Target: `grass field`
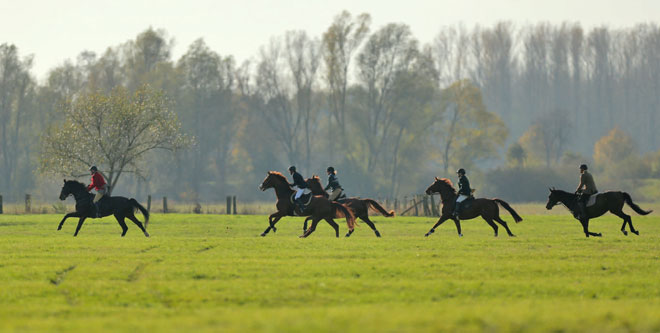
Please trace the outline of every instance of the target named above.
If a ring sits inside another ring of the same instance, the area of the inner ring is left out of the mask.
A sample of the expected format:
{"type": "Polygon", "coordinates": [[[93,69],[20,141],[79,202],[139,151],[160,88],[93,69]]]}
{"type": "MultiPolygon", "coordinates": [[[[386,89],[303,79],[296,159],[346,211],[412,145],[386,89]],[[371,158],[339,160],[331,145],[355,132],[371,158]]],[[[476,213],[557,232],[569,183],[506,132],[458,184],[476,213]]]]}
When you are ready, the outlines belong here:
{"type": "Polygon", "coordinates": [[[0,330],[5,331],[205,331],[381,332],[418,331],[660,331],[660,218],[653,214],[647,217],[633,216],[633,221],[641,236],[622,236],[620,219],[610,216],[592,221],[592,231],[603,232],[603,238],[585,238],[578,223],[566,214],[553,216],[533,215],[520,224],[509,224],[518,238],[508,238],[501,229],[499,238],[492,237],[492,229],[481,220],[463,221],[464,238],[457,237],[453,223],[445,223],[430,238],[422,237],[435,221],[431,218],[398,217],[393,219],[374,218],[384,238],[377,239],[365,224],[361,224],[351,238],[335,239],[328,224],[321,224],[309,239],[300,239],[302,218],[287,218],[278,224],[278,233],[257,237],[267,225],[265,216],[169,215],[153,214],[149,228],[152,238],[145,238],[132,223],[126,238],[120,238],[120,228],[112,217],[86,223],[77,239],[72,237],[77,222],[70,219],[61,231],[55,231],[61,215],[0,215],[0,330]]]}

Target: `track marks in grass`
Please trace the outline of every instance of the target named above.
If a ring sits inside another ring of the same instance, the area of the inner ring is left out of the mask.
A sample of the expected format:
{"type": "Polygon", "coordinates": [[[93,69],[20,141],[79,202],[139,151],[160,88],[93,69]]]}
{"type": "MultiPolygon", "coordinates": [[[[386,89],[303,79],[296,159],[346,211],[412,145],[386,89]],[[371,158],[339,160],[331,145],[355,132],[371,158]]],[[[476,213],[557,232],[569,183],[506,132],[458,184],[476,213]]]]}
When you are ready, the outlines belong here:
{"type": "Polygon", "coordinates": [[[132,272],[127,276],[126,281],[129,282],[133,282],[138,280],[140,276],[144,269],[147,265],[146,263],[140,263],[142,264],[138,264],[132,272]]]}
{"type": "Polygon", "coordinates": [[[152,246],[150,246],[139,251],[139,253],[145,253],[157,248],[159,247],[155,245],[152,246]]]}
{"type": "Polygon", "coordinates": [[[202,253],[206,251],[208,251],[216,247],[215,245],[211,245],[204,247],[197,251],[197,253],[202,253]]]}
{"type": "Polygon", "coordinates": [[[71,266],[61,271],[56,272],[55,277],[49,279],[49,280],[53,285],[57,286],[61,284],[64,280],[67,274],[71,271],[76,268],[76,264],[71,266]]]}

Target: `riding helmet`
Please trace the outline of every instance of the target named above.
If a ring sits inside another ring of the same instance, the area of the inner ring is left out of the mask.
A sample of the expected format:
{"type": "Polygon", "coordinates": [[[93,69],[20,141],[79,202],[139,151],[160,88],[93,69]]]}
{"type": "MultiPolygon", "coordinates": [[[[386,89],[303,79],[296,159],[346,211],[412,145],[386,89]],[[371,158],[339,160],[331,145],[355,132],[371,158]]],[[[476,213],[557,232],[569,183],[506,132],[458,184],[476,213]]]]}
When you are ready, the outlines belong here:
{"type": "Polygon", "coordinates": [[[458,175],[459,174],[463,174],[464,176],[466,172],[465,169],[461,168],[457,170],[458,175]]]}
{"type": "Polygon", "coordinates": [[[330,166],[327,168],[327,172],[335,173],[335,171],[334,167],[330,166]]]}
{"type": "Polygon", "coordinates": [[[290,166],[288,170],[291,171],[296,172],[296,167],[294,166],[290,166]]]}
{"type": "Polygon", "coordinates": [[[580,164],[580,170],[588,170],[588,168],[586,164],[582,164],[581,166],[580,164]]]}
{"type": "Polygon", "coordinates": [[[89,171],[98,171],[97,167],[94,165],[90,167],[89,171]]]}

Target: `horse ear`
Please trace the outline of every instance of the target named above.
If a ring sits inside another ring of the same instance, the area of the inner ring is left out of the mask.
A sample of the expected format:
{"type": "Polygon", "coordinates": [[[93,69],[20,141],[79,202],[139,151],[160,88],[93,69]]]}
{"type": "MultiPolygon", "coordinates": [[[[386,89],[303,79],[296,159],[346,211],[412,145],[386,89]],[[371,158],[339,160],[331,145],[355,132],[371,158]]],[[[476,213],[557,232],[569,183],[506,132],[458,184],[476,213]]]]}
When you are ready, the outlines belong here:
{"type": "Polygon", "coordinates": [[[435,179],[437,182],[439,180],[437,176],[436,175],[435,179]]]}
{"type": "Polygon", "coordinates": [[[63,182],[66,183],[66,179],[63,179],[63,182]]]}

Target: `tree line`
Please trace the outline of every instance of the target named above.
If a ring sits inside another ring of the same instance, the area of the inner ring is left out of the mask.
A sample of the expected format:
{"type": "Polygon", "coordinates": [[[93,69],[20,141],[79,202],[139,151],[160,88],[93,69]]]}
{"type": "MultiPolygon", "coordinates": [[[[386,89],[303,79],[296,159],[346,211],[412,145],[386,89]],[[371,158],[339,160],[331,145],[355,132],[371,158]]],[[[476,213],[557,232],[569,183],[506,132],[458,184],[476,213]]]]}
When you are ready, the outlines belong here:
{"type": "MultiPolygon", "coordinates": [[[[50,198],[60,176],[82,176],[86,170],[59,160],[59,168],[43,168],[48,135],[68,121],[72,104],[86,95],[110,96],[118,86],[128,94],[147,88],[166,95],[182,129],[195,143],[172,154],[150,153],[116,183],[118,193],[167,195],[186,201],[219,201],[230,193],[248,199],[270,199],[255,189],[268,170],[284,170],[293,163],[307,176],[322,174],[329,164],[338,169],[341,182],[351,195],[395,197],[418,192],[435,176],[454,177],[454,168],[465,167],[483,184],[484,192],[504,190],[492,176],[525,168],[537,173],[544,168],[558,169],[575,161],[593,161],[595,144],[615,128],[629,138],[640,156],[657,150],[660,139],[654,130],[660,106],[660,27],[653,23],[618,29],[599,27],[586,31],[579,23],[516,25],[505,21],[489,27],[442,26],[433,41],[419,42],[406,24],[393,23],[373,28],[369,14],[338,13],[321,37],[299,30],[272,37],[252,59],[238,63],[234,57],[211,49],[202,39],[196,40],[178,60],[171,57],[174,41],[165,30],[149,28],[123,44],[108,47],[102,54],[87,51],[51,70],[44,82],[37,82],[30,70],[35,57],[21,55],[16,45],[0,44],[0,192],[11,201],[27,191],[50,198]]],[[[657,165],[647,161],[646,177],[653,177],[657,165]]]]}

